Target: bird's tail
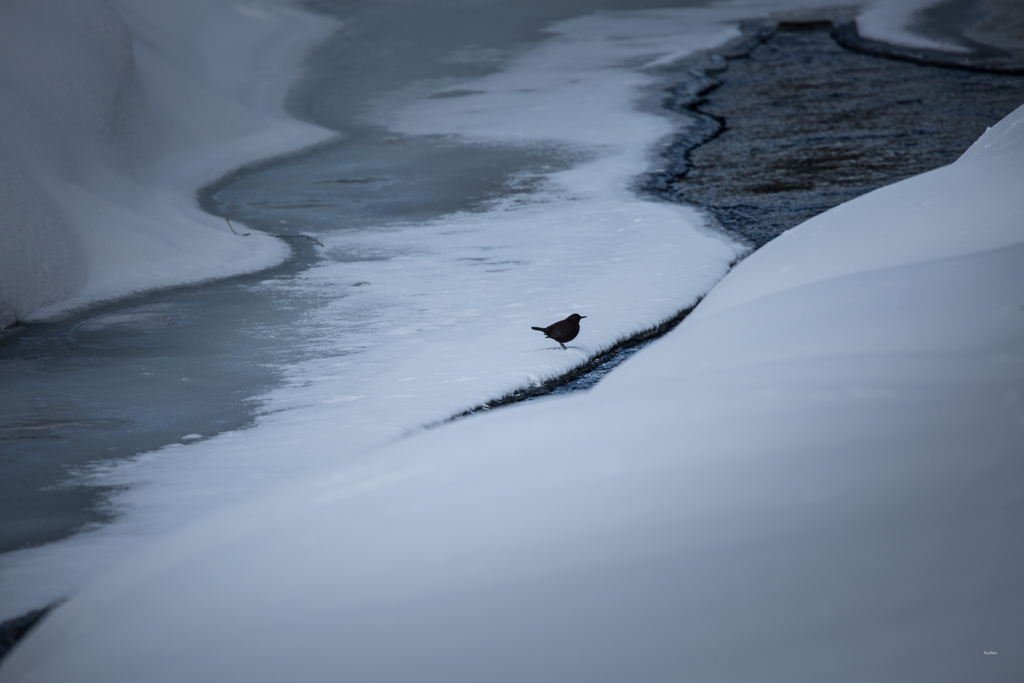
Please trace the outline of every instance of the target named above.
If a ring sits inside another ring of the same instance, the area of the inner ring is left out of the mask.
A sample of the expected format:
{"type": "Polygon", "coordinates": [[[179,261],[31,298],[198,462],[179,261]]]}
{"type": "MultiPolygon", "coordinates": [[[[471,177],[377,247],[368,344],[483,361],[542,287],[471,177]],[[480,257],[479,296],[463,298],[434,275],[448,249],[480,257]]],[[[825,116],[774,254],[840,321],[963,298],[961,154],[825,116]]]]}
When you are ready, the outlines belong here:
{"type": "Polygon", "coordinates": [[[531,327],[531,329],[544,332],[545,330],[544,328],[536,327],[531,327]]]}

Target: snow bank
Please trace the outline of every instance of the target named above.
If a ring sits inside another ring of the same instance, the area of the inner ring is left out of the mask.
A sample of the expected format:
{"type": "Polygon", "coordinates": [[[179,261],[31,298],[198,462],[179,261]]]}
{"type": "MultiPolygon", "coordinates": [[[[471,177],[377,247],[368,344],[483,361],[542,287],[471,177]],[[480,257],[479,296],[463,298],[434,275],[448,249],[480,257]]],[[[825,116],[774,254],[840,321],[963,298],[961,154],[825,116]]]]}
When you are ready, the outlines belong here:
{"type": "Polygon", "coordinates": [[[240,506],[168,538],[96,581],[53,613],[0,669],[0,681],[266,680],[476,680],[927,681],[1009,680],[1021,670],[1020,526],[1024,521],[1024,207],[1024,106],[983,136],[958,162],[872,193],[810,220],[757,252],[735,269],[676,331],[628,362],[587,395],[509,408],[410,438],[329,477],[240,506]]]}
{"type": "Polygon", "coordinates": [[[889,0],[875,0],[867,5],[857,18],[857,27],[860,35],[869,39],[906,47],[955,53],[969,53],[970,49],[951,43],[934,40],[912,30],[920,15],[923,11],[940,4],[940,0],[900,0],[896,2],[889,0]]]}
{"type": "Polygon", "coordinates": [[[29,3],[5,3],[0,9],[0,166],[0,328],[19,321],[51,316],[71,307],[140,290],[235,274],[271,265],[288,253],[275,239],[236,239],[220,221],[199,211],[193,197],[197,188],[240,164],[322,140],[328,132],[287,118],[281,102],[308,47],[334,29],[331,21],[298,11],[285,2],[186,1],[166,3],[149,0],[49,0],[29,3]]]}

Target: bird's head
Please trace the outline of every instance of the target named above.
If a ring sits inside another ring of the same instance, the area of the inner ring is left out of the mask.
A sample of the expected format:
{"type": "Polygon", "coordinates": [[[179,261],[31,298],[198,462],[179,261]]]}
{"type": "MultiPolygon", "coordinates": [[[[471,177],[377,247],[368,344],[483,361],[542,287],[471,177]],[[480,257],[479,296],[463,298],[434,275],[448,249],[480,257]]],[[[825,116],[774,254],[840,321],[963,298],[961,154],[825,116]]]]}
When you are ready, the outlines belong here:
{"type": "Polygon", "coordinates": [[[582,319],[588,317],[586,316],[582,316],[576,313],[574,313],[569,316],[569,319],[575,322],[577,322],[582,319]]]}

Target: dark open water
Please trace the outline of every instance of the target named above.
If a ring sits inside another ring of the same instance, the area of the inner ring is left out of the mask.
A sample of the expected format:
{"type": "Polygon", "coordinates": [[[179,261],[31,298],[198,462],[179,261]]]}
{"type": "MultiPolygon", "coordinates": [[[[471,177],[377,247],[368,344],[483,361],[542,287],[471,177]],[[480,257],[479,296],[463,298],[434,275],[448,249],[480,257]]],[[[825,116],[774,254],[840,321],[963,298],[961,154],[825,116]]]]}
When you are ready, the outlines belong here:
{"type": "Polygon", "coordinates": [[[840,46],[831,36],[829,24],[790,24],[774,32],[769,38],[711,68],[703,87],[695,93],[686,85],[668,94],[667,106],[689,113],[700,122],[695,131],[677,141],[667,154],[672,163],[667,172],[651,181],[650,189],[664,198],[694,203],[708,210],[725,230],[757,247],[816,214],[877,188],[955,161],[986,129],[1024,103],[1024,75],[1007,75],[925,65],[855,52],[840,46]]]}

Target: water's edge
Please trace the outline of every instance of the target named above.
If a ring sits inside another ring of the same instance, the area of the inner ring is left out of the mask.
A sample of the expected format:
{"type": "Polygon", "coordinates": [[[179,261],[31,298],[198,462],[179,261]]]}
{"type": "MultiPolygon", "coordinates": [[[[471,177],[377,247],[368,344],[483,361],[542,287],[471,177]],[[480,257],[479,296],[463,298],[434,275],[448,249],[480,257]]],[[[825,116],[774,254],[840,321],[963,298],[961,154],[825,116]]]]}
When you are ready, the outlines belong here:
{"type": "MultiPolygon", "coordinates": [[[[971,54],[960,55],[896,46],[860,37],[854,21],[810,19],[806,21],[752,21],[741,24],[741,37],[718,49],[695,55],[680,67],[689,77],[666,89],[661,104],[662,108],[685,115],[692,124],[679,132],[663,152],[666,163],[663,168],[647,175],[638,186],[638,192],[666,201],[694,205],[710,218],[711,226],[751,248],[744,257],[803,220],[785,225],[783,230],[736,230],[715,202],[692,197],[681,189],[682,182],[694,168],[693,154],[700,148],[719,139],[729,128],[728,118],[705,109],[711,93],[725,84],[728,79],[718,76],[728,70],[731,62],[750,58],[754,51],[782,32],[799,33],[820,32],[845,51],[888,60],[899,60],[921,66],[1007,76],[1024,75],[1024,66],[1007,53],[973,42],[971,54]]],[[[671,331],[696,307],[699,301],[658,325],[621,340],[565,373],[537,385],[524,387],[421,428],[431,429],[477,413],[512,404],[591,388],[609,372],[645,346],[671,331]]],[[[902,178],[890,175],[883,183],[873,179],[855,186],[862,193],[902,178]]],[[[919,174],[928,168],[911,168],[901,176],[919,174]]],[[[809,213],[813,215],[832,207],[827,205],[809,213]]],[[[832,201],[831,206],[842,202],[832,201]]]]}
{"type": "Polygon", "coordinates": [[[521,388],[437,422],[422,426],[418,429],[432,429],[477,413],[512,404],[549,396],[589,390],[612,370],[644,347],[677,327],[695,308],[696,303],[655,326],[623,339],[604,350],[597,353],[569,371],[538,384],[521,388]]]}

